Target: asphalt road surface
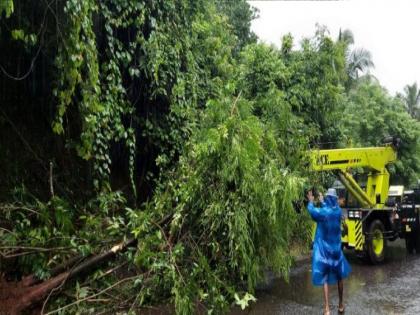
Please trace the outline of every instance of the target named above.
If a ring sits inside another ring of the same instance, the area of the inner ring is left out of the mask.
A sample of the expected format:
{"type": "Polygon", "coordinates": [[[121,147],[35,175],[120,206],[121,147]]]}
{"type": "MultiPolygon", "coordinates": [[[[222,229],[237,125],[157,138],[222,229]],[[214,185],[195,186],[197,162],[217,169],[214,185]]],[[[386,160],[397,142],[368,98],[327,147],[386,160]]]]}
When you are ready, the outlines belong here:
{"type": "MultiPolygon", "coordinates": [[[[345,295],[346,314],[366,315],[371,314],[420,314],[420,255],[410,255],[406,253],[404,242],[400,240],[388,244],[388,254],[384,263],[378,266],[369,265],[359,260],[350,252],[345,253],[352,267],[352,272],[344,287],[345,295]]],[[[245,311],[234,310],[231,315],[278,314],[322,314],[323,309],[322,288],[313,287],[311,281],[311,267],[310,260],[305,260],[292,269],[288,284],[284,280],[272,278],[267,285],[256,293],[258,301],[245,311]]],[[[331,314],[337,314],[338,296],[336,286],[331,286],[330,293],[331,314]]]]}

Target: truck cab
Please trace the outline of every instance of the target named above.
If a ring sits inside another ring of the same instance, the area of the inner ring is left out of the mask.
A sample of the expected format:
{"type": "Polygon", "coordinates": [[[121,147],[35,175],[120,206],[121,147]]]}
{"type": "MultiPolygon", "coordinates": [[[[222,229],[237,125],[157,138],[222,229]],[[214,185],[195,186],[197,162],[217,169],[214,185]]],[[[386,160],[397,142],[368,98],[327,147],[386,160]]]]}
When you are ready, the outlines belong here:
{"type": "Polygon", "coordinates": [[[412,254],[415,250],[418,255],[420,252],[420,188],[415,188],[417,189],[405,190],[401,197],[401,202],[397,204],[399,219],[400,228],[399,233],[400,237],[404,238],[405,240],[407,251],[412,254]]]}
{"type": "Polygon", "coordinates": [[[393,207],[397,205],[402,203],[404,195],[404,186],[402,185],[391,185],[389,188],[388,199],[386,203],[386,206],[393,207]]]}

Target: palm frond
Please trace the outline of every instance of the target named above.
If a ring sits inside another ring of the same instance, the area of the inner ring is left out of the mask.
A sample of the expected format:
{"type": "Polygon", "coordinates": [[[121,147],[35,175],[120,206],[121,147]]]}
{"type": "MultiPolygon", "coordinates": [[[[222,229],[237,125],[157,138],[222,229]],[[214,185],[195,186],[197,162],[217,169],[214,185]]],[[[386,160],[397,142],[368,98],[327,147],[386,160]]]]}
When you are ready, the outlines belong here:
{"type": "Polygon", "coordinates": [[[418,87],[416,82],[410,85],[406,85],[404,88],[404,92],[403,99],[408,112],[409,112],[412,117],[417,117],[417,119],[420,115],[420,91],[418,87]]]}
{"type": "Polygon", "coordinates": [[[353,79],[357,79],[359,74],[359,72],[365,73],[369,69],[374,67],[374,62],[373,64],[371,53],[367,50],[363,48],[358,48],[351,51],[351,52],[347,59],[347,67],[349,76],[353,79]]]}

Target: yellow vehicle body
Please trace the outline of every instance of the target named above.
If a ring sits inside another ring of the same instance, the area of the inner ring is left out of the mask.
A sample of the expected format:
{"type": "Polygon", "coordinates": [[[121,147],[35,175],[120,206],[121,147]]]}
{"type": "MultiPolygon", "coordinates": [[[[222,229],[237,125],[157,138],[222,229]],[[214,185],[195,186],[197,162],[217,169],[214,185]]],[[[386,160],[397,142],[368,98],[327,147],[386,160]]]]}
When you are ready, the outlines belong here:
{"type": "Polygon", "coordinates": [[[385,166],[390,163],[395,161],[397,157],[395,149],[391,146],[383,147],[352,148],[311,151],[310,157],[312,169],[318,171],[339,170],[340,179],[344,185],[349,191],[364,207],[373,208],[382,208],[388,196],[389,184],[389,174],[385,166]],[[350,173],[352,168],[369,168],[368,180],[365,191],[355,182],[350,173]]]}
{"type": "MultiPolygon", "coordinates": [[[[366,240],[367,233],[364,229],[364,219],[373,211],[387,211],[384,207],[388,197],[389,185],[389,174],[385,166],[395,161],[397,158],[396,148],[391,144],[380,147],[353,148],[318,150],[310,151],[310,162],[312,170],[317,171],[337,171],[340,180],[350,194],[359,202],[362,207],[360,210],[352,211],[348,210],[348,215],[342,223],[342,241],[346,246],[354,249],[359,252],[367,251],[366,240]],[[356,168],[362,168],[368,170],[368,177],[365,189],[361,188],[351,175],[351,171],[356,168]]],[[[370,232],[370,246],[374,256],[375,254],[381,254],[384,249],[384,235],[379,233],[381,229],[373,229],[370,232]]]]}

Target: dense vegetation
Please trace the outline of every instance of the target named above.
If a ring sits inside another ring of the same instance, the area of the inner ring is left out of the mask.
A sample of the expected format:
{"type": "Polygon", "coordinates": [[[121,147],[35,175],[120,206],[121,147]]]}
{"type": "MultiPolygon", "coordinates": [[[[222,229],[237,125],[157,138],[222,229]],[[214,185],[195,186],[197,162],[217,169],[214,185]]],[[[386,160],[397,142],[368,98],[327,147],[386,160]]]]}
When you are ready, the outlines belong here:
{"type": "Polygon", "coordinates": [[[414,185],[420,173],[419,120],[419,92],[416,85],[407,86],[406,92],[393,97],[365,72],[374,64],[365,50],[351,50],[353,42],[351,31],[342,31],[338,39],[330,38],[322,27],[296,47],[290,34],[284,36],[278,48],[259,42],[249,25],[256,14],[245,1],[169,0],[147,1],[108,0],[27,1],[0,1],[0,43],[3,48],[0,52],[0,134],[1,258],[0,266],[4,279],[16,281],[31,273],[40,279],[55,278],[59,266],[73,260],[73,265],[105,251],[119,241],[134,238],[136,247],[129,247],[90,272],[60,287],[63,293],[50,296],[39,307],[54,312],[132,311],[141,306],[173,304],[178,314],[193,313],[198,306],[216,314],[225,311],[234,303],[245,307],[252,299],[255,288],[267,267],[286,278],[292,261],[290,246],[308,240],[308,217],[297,210],[306,186],[325,184],[324,180],[309,172],[305,153],[311,147],[336,147],[352,145],[378,145],[384,136],[399,135],[403,144],[399,160],[392,169],[394,182],[414,185]]]}

